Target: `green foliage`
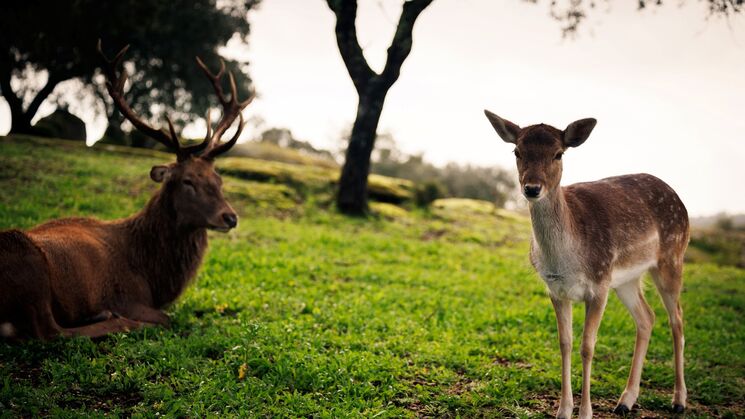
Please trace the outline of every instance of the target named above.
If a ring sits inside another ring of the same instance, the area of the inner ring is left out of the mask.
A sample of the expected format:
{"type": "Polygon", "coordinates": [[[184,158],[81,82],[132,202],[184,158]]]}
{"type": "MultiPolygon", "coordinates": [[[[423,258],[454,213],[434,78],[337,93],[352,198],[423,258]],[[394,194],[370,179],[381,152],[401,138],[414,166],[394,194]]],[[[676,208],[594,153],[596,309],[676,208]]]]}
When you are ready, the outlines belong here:
{"type": "Polygon", "coordinates": [[[417,186],[415,193],[416,204],[421,207],[428,207],[434,200],[445,197],[445,191],[442,185],[435,181],[429,181],[417,186]]]}
{"type": "MultiPolygon", "coordinates": [[[[95,50],[97,39],[102,38],[105,52],[110,56],[127,44],[131,45],[126,60],[135,65],[128,97],[136,113],[151,116],[154,104],[162,105],[157,109],[181,120],[192,120],[203,115],[208,107],[218,105],[211,86],[195,63],[194,56],[200,56],[214,69],[219,67],[217,50],[235,35],[245,41],[250,30],[246,17],[247,12],[258,4],[258,0],[227,0],[218,2],[214,0],[178,0],[165,2],[154,0],[124,0],[113,2],[86,0],[24,1],[12,0],[4,3],[0,19],[0,79],[10,81],[11,75],[24,82],[22,91],[13,92],[4,88],[2,94],[8,98],[16,127],[16,118],[12,96],[24,100],[26,79],[32,78],[38,71],[47,70],[52,85],[68,79],[79,78],[91,87],[101,61],[95,50]]],[[[235,73],[241,98],[248,95],[250,81],[244,71],[246,62],[226,59],[227,68],[235,73]]],[[[100,97],[108,97],[101,83],[95,86],[100,97]]],[[[27,117],[30,122],[34,110],[27,117]]]]}
{"type": "MultiPolygon", "coordinates": [[[[238,229],[228,234],[210,234],[210,249],[194,284],[170,310],[174,325],[112,336],[95,342],[84,338],[0,345],[0,417],[22,416],[326,417],[550,417],[558,400],[560,362],[554,316],[544,287],[527,262],[530,228],[527,219],[479,200],[437,199],[428,212],[404,210],[389,204],[372,204],[372,210],[381,216],[362,219],[345,217],[317,206],[314,200],[297,201],[292,184],[250,181],[226,174],[226,190],[242,216],[238,229]],[[273,205],[287,205],[290,210],[275,210],[273,205]]],[[[38,148],[33,138],[0,140],[0,228],[29,227],[55,216],[90,215],[106,219],[126,216],[139,209],[157,187],[147,176],[151,165],[172,161],[172,157],[158,152],[111,146],[99,149],[83,148],[68,141],[50,141],[38,148]]],[[[745,411],[745,323],[745,270],[706,264],[686,264],[682,304],[686,319],[686,368],[691,417],[741,417],[745,411]]],[[[611,297],[599,334],[593,369],[593,398],[596,415],[609,416],[626,380],[635,341],[634,323],[617,298],[611,297]]],[[[668,417],[672,386],[672,345],[664,309],[652,286],[645,293],[657,316],[642,381],[639,417],[668,417]]],[[[576,344],[573,359],[575,400],[579,401],[580,355],[576,344]]],[[[575,306],[575,342],[579,342],[583,309],[575,306]]]]}
{"type": "Polygon", "coordinates": [[[686,259],[693,262],[706,262],[745,268],[745,231],[739,230],[715,230],[697,229],[692,231],[689,249],[686,255],[686,259]]]}

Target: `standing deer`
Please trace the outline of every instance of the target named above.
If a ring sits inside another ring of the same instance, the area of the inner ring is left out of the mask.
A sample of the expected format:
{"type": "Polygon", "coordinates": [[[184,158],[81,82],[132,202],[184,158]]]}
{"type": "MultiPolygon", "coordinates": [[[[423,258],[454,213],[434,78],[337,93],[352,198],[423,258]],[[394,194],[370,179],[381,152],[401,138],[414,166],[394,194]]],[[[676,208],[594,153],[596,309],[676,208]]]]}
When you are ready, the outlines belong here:
{"type": "Polygon", "coordinates": [[[586,314],[581,349],[583,372],[580,417],[591,418],[590,386],[591,366],[597,333],[606,304],[609,290],[613,289],[631,314],[636,324],[636,343],[628,381],[615,409],[618,414],[628,413],[638,398],[642,368],[654,322],[654,313],[643,297],[640,278],[645,271],[649,271],[667,310],[673,338],[675,375],[673,410],[680,413],[685,409],[687,393],[684,380],[683,359],[684,342],[682,312],[679,301],[682,284],[683,257],[689,240],[689,222],[686,208],[672,188],[656,177],[646,174],[625,175],[561,187],[562,155],[568,148],[579,146],[588,138],[596,123],[595,119],[582,119],[570,124],[563,131],[544,124],[534,125],[523,128],[486,110],[485,115],[504,142],[513,144],[522,192],[529,202],[533,234],[530,257],[533,265],[547,286],[556,314],[562,362],[561,395],[557,417],[570,418],[573,411],[573,399],[571,387],[572,301],[584,301],[586,314]]]}
{"type": "Polygon", "coordinates": [[[233,74],[229,74],[231,94],[228,99],[223,93],[220,80],[226,70],[223,62],[218,74],[212,74],[198,57],[197,62],[212,84],[223,109],[223,116],[212,133],[209,112],[207,118],[208,132],[203,142],[183,147],[169,119],[167,132],[153,128],[136,115],[125,100],[123,91],[127,76],[125,69],[116,75],[127,48],[122,49],[110,62],[103,54],[99,40],[98,49],[106,64],[107,89],[116,107],[139,130],[176,152],[177,162],[153,167],[149,177],[163,185],[140,212],[128,218],[107,222],[89,218],[70,218],[50,221],[24,232],[17,230],[0,232],[0,335],[18,338],[33,337],[47,339],[57,336],[81,335],[95,337],[152,325],[169,325],[169,317],[161,310],[176,299],[194,277],[207,247],[207,229],[226,232],[237,225],[237,215],[221,193],[221,177],[214,170],[214,159],[231,148],[236,142],[243,127],[242,111],[252,99],[239,102],[233,74]],[[220,140],[237,117],[241,120],[235,134],[227,143],[220,140]]]}

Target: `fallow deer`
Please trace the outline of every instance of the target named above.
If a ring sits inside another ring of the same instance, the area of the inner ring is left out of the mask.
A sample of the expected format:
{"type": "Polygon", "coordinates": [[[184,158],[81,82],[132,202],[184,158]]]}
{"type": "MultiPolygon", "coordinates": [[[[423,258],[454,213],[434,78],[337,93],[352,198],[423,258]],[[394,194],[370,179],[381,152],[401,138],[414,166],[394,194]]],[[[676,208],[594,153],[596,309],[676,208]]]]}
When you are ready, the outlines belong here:
{"type": "Polygon", "coordinates": [[[686,208],[672,188],[659,179],[648,174],[625,175],[561,187],[562,155],[568,148],[580,146],[588,137],[597,123],[592,118],[575,121],[562,130],[543,124],[521,127],[486,110],[486,116],[503,141],[516,145],[514,151],[522,193],[528,200],[533,232],[530,258],[533,265],[546,284],[556,314],[562,362],[561,393],[557,417],[569,418],[574,410],[570,378],[572,341],[572,301],[584,301],[586,314],[581,349],[583,372],[580,417],[591,418],[590,384],[591,366],[597,334],[610,289],[614,290],[636,322],[636,342],[628,381],[615,409],[618,414],[628,413],[637,400],[642,369],[654,322],[654,313],[643,297],[640,279],[644,272],[649,271],[667,311],[673,338],[675,378],[673,408],[675,412],[684,411],[687,394],[684,380],[683,361],[684,338],[682,312],[679,301],[682,284],[683,257],[689,240],[689,222],[686,208]]]}
{"type": "Polygon", "coordinates": [[[123,96],[127,75],[125,68],[117,74],[127,48],[122,49],[112,61],[105,58],[99,40],[98,51],[104,60],[108,91],[116,107],[137,129],[176,152],[177,162],[153,167],[150,173],[152,180],[163,184],[140,212],[128,218],[108,222],[89,218],[69,218],[50,221],[26,231],[14,230],[0,232],[0,334],[16,338],[35,337],[45,339],[61,336],[80,335],[95,337],[150,325],[169,325],[169,318],[162,310],[179,296],[194,277],[207,247],[207,229],[226,232],[237,225],[237,215],[223,196],[220,177],[214,169],[214,159],[231,148],[236,142],[243,127],[242,111],[252,100],[238,101],[234,75],[228,74],[231,90],[229,99],[223,92],[220,80],[225,72],[224,61],[218,74],[213,74],[198,57],[197,62],[212,84],[223,109],[222,117],[213,132],[208,112],[206,137],[201,143],[183,147],[169,119],[167,131],[154,128],[144,121],[130,107],[123,96]],[[221,143],[221,138],[237,118],[240,120],[237,131],[229,141],[221,143]]]}

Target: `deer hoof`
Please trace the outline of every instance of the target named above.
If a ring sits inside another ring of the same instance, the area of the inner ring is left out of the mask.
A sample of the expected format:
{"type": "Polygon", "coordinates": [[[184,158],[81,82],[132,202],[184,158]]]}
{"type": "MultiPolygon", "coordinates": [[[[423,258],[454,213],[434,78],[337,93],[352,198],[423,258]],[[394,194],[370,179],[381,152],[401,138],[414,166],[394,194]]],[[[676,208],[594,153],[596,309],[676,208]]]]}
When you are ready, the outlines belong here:
{"type": "Polygon", "coordinates": [[[680,414],[684,412],[685,410],[685,406],[681,404],[674,404],[672,407],[672,409],[673,413],[678,414],[680,414]]]}
{"type": "Polygon", "coordinates": [[[623,404],[619,404],[614,410],[614,413],[618,415],[625,416],[629,414],[630,412],[630,408],[623,404]]]}

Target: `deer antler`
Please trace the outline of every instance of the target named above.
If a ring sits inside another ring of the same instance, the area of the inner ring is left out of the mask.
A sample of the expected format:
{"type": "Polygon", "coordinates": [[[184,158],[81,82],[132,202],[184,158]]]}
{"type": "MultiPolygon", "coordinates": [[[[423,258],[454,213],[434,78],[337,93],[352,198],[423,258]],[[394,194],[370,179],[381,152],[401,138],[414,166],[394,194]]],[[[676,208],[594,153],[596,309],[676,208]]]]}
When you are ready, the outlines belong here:
{"type": "Polygon", "coordinates": [[[113,59],[109,60],[102,51],[102,43],[99,38],[97,45],[97,50],[106,64],[104,68],[107,78],[106,87],[117,109],[139,130],[151,138],[163,144],[167,147],[176,151],[178,161],[183,161],[193,154],[203,150],[210,144],[206,141],[192,146],[181,146],[178,136],[170,119],[166,115],[166,119],[168,126],[168,131],[161,129],[156,129],[145,122],[134,112],[124,98],[124,86],[128,78],[127,72],[123,67],[117,76],[117,68],[121,65],[123,58],[129,47],[128,45],[121,49],[113,59]]]}
{"type": "Polygon", "coordinates": [[[253,99],[253,94],[248,100],[237,102],[237,89],[233,73],[229,72],[231,95],[229,99],[225,97],[220,82],[225,70],[225,65],[222,59],[220,71],[216,74],[212,74],[201,60],[197,56],[197,63],[211,81],[223,109],[223,115],[216,128],[212,131],[210,111],[206,113],[207,133],[203,142],[189,146],[182,146],[172,123],[166,115],[168,131],[154,128],[142,120],[131,108],[124,98],[123,89],[128,77],[126,70],[123,68],[118,76],[117,71],[129,46],[122,48],[111,61],[103,53],[100,38],[97,45],[97,50],[107,65],[103,68],[107,77],[106,87],[117,108],[138,130],[157,141],[176,151],[178,161],[186,160],[191,156],[206,150],[202,157],[212,159],[228,150],[236,143],[244,125],[243,117],[241,112],[253,99]],[[220,138],[239,116],[239,127],[231,140],[220,144],[220,138]]]}
{"type": "Polygon", "coordinates": [[[244,101],[239,102],[237,98],[237,89],[234,76],[232,72],[228,72],[230,86],[231,90],[229,99],[225,97],[221,84],[221,79],[225,72],[225,63],[221,59],[221,67],[217,74],[213,74],[199,57],[196,58],[197,63],[211,82],[218,98],[223,108],[223,114],[212,134],[210,126],[211,122],[209,112],[207,119],[208,131],[205,140],[209,142],[209,146],[204,155],[205,158],[212,159],[229,150],[237,141],[244,127],[244,120],[241,112],[247,105],[251,103],[255,96],[253,95],[244,101]],[[239,125],[237,130],[233,137],[228,142],[220,143],[220,139],[236,119],[239,118],[239,125]]]}

